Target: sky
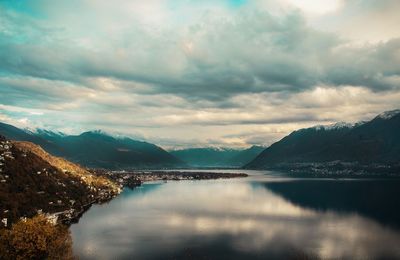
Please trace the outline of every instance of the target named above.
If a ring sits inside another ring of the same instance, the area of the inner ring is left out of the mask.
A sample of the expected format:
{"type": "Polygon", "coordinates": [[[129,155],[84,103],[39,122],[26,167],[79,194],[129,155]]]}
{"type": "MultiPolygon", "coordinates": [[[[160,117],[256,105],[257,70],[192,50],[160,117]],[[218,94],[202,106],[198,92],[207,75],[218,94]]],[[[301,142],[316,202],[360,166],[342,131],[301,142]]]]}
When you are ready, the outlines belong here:
{"type": "Polygon", "coordinates": [[[73,0],[65,1],[43,0],[0,0],[0,121],[25,128],[43,128],[73,134],[99,129],[111,133],[149,141],[166,148],[201,147],[211,146],[228,147],[247,147],[255,144],[268,145],[297,129],[314,125],[367,120],[384,111],[400,108],[400,1],[396,0],[208,0],[201,1],[193,0],[73,0]]]}

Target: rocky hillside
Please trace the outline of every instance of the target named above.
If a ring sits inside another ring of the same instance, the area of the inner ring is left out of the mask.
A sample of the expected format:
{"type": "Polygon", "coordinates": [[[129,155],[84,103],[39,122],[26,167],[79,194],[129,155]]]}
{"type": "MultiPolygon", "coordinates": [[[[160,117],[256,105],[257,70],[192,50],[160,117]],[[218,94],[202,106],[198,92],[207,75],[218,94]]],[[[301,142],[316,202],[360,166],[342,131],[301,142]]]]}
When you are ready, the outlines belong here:
{"type": "Polygon", "coordinates": [[[31,217],[40,212],[51,215],[59,220],[67,222],[77,216],[93,203],[108,200],[120,192],[120,188],[115,184],[106,178],[94,176],[87,170],[77,165],[60,158],[50,155],[38,146],[28,142],[16,142],[7,140],[1,136],[0,139],[0,218],[1,222],[0,227],[9,226],[22,217],[31,217]]]}

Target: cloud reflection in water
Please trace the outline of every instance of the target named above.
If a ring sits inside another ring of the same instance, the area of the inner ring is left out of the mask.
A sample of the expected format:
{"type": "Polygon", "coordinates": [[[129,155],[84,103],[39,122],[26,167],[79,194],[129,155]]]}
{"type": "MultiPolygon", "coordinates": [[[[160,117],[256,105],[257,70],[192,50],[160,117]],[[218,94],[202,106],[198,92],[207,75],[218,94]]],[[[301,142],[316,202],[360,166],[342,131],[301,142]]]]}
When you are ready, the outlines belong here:
{"type": "Polygon", "coordinates": [[[164,184],[147,184],[136,190],[126,192],[106,205],[95,206],[83,216],[79,223],[71,227],[75,251],[81,259],[140,258],[161,258],[176,257],[186,250],[201,250],[202,254],[218,258],[221,254],[221,248],[232,251],[232,255],[239,257],[256,256],[262,258],[266,256],[283,257],[290,251],[299,251],[325,258],[340,257],[350,258],[381,257],[400,257],[400,232],[386,228],[372,220],[355,214],[337,213],[333,211],[320,212],[315,210],[302,208],[269,191],[265,186],[255,185],[243,180],[221,180],[217,181],[171,182],[164,184]]]}

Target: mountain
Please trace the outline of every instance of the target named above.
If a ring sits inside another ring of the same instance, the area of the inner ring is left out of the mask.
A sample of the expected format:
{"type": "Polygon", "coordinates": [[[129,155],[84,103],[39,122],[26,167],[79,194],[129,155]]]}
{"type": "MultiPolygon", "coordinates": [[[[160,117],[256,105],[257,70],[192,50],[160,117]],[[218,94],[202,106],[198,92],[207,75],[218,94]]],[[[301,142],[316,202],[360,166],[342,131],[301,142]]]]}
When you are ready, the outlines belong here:
{"type": "Polygon", "coordinates": [[[264,149],[259,146],[254,146],[244,150],[231,149],[225,148],[194,148],[171,151],[169,152],[175,156],[189,165],[193,167],[240,167],[251,161],[253,159],[264,149]]]}
{"type": "Polygon", "coordinates": [[[343,123],[327,126],[319,126],[295,131],[272,145],[266,149],[250,163],[244,167],[248,168],[262,169],[285,165],[289,168],[296,164],[303,163],[324,163],[336,161],[366,165],[375,164],[391,165],[400,163],[400,110],[395,110],[382,113],[370,121],[352,125],[343,123]]]}
{"type": "Polygon", "coordinates": [[[27,130],[24,130],[8,124],[2,123],[0,121],[0,134],[7,138],[11,140],[28,141],[36,144],[41,146],[42,147],[46,147],[46,150],[56,150],[58,149],[54,144],[31,131],[27,130]]]}
{"type": "Polygon", "coordinates": [[[228,161],[230,165],[238,166],[242,167],[241,166],[245,165],[250,162],[260,154],[260,153],[266,148],[262,146],[258,146],[254,145],[247,149],[242,150],[238,152],[235,156],[231,157],[228,161]]]}
{"type": "Polygon", "coordinates": [[[193,167],[224,167],[228,166],[229,159],[238,154],[239,150],[220,148],[189,148],[191,149],[186,149],[170,151],[171,154],[193,167]]]}
{"type": "Polygon", "coordinates": [[[10,139],[25,141],[29,141],[39,145],[48,152],[88,167],[104,168],[111,169],[140,168],[173,167],[182,166],[182,162],[178,159],[156,145],[127,138],[116,138],[100,131],[92,131],[83,133],[79,135],[65,135],[60,133],[39,129],[36,131],[27,131],[0,122],[0,133],[10,139]]]}
{"type": "Polygon", "coordinates": [[[44,151],[41,147],[29,142],[19,142],[6,140],[2,135],[0,137],[0,219],[5,220],[1,223],[9,225],[13,223],[22,217],[31,217],[35,215],[39,212],[50,214],[65,212],[65,216],[74,217],[80,214],[87,206],[94,202],[108,199],[114,196],[120,192],[120,188],[115,184],[109,180],[102,177],[97,177],[85,169],[64,159],[53,156],[44,151]]]}
{"type": "Polygon", "coordinates": [[[136,141],[129,138],[116,138],[99,131],[91,131],[75,136],[45,135],[41,134],[41,137],[46,139],[57,145],[61,150],[53,152],[57,155],[65,157],[70,160],[89,167],[96,167],[116,169],[143,167],[171,167],[178,166],[182,164],[179,160],[158,146],[146,142],[136,141]]]}

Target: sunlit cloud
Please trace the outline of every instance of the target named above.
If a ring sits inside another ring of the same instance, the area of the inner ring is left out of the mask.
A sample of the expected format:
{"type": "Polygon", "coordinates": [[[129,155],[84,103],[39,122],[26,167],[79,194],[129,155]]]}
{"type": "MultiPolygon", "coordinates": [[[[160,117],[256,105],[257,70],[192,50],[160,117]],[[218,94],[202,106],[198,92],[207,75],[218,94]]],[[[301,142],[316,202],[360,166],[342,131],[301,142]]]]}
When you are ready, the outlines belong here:
{"type": "Polygon", "coordinates": [[[63,129],[75,133],[87,130],[98,129],[142,137],[165,147],[176,146],[247,146],[255,143],[270,144],[296,128],[340,121],[356,121],[368,119],[383,111],[398,108],[400,88],[400,35],[397,29],[399,1],[319,1],[297,0],[219,1],[175,1],[169,0],[135,1],[73,1],[61,2],[41,0],[37,1],[0,1],[0,102],[3,114],[9,123],[22,124],[18,121],[26,117],[31,127],[48,127],[55,130],[63,129]],[[24,114],[12,112],[11,108],[25,110],[24,114]],[[280,128],[279,134],[271,130],[280,128]]]}
{"type": "Polygon", "coordinates": [[[344,0],[319,1],[311,0],[286,0],[289,4],[293,5],[302,10],[306,12],[309,12],[321,15],[329,12],[333,12],[339,9],[343,4],[344,0]]]}

